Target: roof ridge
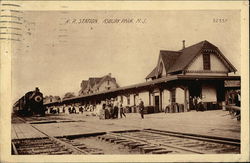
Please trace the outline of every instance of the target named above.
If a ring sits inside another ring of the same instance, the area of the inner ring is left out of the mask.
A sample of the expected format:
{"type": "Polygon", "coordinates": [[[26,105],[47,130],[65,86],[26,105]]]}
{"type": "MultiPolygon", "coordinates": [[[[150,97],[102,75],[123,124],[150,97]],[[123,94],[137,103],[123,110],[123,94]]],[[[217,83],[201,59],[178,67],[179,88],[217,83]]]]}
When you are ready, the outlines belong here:
{"type": "Polygon", "coordinates": [[[201,41],[197,43],[184,48],[178,51],[179,52],[181,52],[186,49],[197,45],[202,43],[202,47],[203,47],[205,42],[209,42],[206,40],[202,40],[204,41],[201,41]]]}
{"type": "Polygon", "coordinates": [[[160,50],[160,52],[175,52],[179,53],[181,51],[168,50],[160,50]]]}

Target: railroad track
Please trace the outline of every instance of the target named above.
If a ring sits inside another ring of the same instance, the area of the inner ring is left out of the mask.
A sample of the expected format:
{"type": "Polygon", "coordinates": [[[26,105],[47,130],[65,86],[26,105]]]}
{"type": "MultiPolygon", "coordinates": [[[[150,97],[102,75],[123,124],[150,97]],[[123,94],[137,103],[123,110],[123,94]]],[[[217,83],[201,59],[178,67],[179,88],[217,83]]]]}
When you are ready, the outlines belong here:
{"type": "Polygon", "coordinates": [[[100,154],[104,154],[102,150],[96,148],[92,148],[87,146],[84,144],[78,143],[71,140],[69,140],[65,138],[57,139],[59,138],[40,138],[38,139],[34,139],[14,140],[12,143],[12,154],[17,155],[71,155],[69,154],[76,155],[89,155],[96,154],[94,155],[100,154]]]}
{"type": "MultiPolygon", "coordinates": [[[[108,145],[112,146],[118,145],[123,147],[121,148],[126,148],[133,153],[150,154],[214,154],[221,153],[225,154],[230,153],[240,153],[240,141],[233,139],[200,135],[182,133],[166,131],[151,129],[145,129],[143,130],[135,130],[119,132],[111,132],[97,136],[91,136],[97,144],[101,142],[97,141],[105,141],[108,145]]],[[[35,155],[39,154],[48,155],[66,155],[70,154],[79,155],[105,154],[104,150],[99,148],[95,148],[91,145],[87,145],[77,138],[72,137],[62,138],[57,138],[49,135],[45,133],[31,123],[27,123],[35,129],[44,135],[44,137],[29,139],[22,139],[12,140],[12,153],[16,155],[35,155]]],[[[25,122],[25,120],[21,118],[18,120],[25,122]]]]}
{"type": "Polygon", "coordinates": [[[120,144],[131,149],[135,149],[139,150],[143,154],[183,154],[204,154],[227,153],[240,153],[240,142],[237,140],[221,138],[216,137],[212,137],[197,135],[180,133],[176,133],[164,131],[149,129],[144,129],[144,130],[133,132],[113,133],[109,133],[105,135],[99,136],[97,137],[101,140],[116,144],[120,144]]]}
{"type": "MultiPolygon", "coordinates": [[[[22,139],[12,140],[12,154],[17,155],[59,155],[78,154],[76,155],[85,154],[90,154],[88,155],[95,154],[104,154],[102,150],[96,148],[92,148],[81,143],[70,140],[66,138],[57,138],[49,135],[45,133],[33,125],[29,124],[31,126],[38,131],[44,135],[45,137],[36,138],[28,139],[22,139]]],[[[21,118],[19,118],[19,120],[24,122],[26,121],[21,118]]]]}

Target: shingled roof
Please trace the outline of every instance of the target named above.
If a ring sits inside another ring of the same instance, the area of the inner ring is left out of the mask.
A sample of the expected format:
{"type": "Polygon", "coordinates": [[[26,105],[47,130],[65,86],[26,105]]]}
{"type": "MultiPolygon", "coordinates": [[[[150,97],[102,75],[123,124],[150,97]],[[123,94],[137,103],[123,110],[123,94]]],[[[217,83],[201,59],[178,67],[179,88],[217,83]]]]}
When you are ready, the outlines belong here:
{"type": "Polygon", "coordinates": [[[169,68],[170,69],[166,72],[170,73],[183,70],[187,67],[200,52],[204,50],[204,51],[209,50],[217,50],[217,47],[205,40],[193,45],[183,49],[179,51],[181,54],[176,61],[176,64],[173,64],[173,66],[169,68]]]}
{"type": "Polygon", "coordinates": [[[92,87],[100,82],[102,78],[100,77],[93,77],[89,78],[89,83],[91,87],[92,87]]]}
{"type": "Polygon", "coordinates": [[[146,77],[146,79],[148,79],[156,76],[157,71],[157,67],[155,67],[146,77]]]}
{"type": "MultiPolygon", "coordinates": [[[[237,71],[236,69],[226,58],[220,51],[217,47],[206,40],[205,40],[198,43],[178,51],[165,51],[161,50],[160,53],[159,58],[161,57],[163,61],[165,68],[167,74],[185,70],[198,55],[202,52],[214,52],[218,53],[218,56],[231,72],[235,72],[237,71]]],[[[147,75],[146,79],[154,77],[157,75],[157,65],[149,75],[147,75]]]]}
{"type": "Polygon", "coordinates": [[[181,54],[181,52],[171,51],[160,51],[160,55],[163,61],[165,68],[165,69],[167,73],[172,66],[173,68],[173,64],[174,66],[177,59],[178,59],[181,54]]]}

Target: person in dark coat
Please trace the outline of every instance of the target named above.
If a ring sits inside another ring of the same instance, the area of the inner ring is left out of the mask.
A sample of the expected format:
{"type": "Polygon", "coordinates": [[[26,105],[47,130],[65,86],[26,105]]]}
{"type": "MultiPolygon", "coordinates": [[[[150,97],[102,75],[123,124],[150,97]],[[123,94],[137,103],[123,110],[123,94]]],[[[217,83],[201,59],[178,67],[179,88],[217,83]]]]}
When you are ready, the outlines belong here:
{"type": "Polygon", "coordinates": [[[190,110],[193,110],[194,109],[194,105],[193,101],[194,103],[192,96],[190,96],[189,99],[190,106],[190,110]]]}
{"type": "Polygon", "coordinates": [[[198,100],[196,96],[194,96],[193,101],[194,108],[197,112],[199,108],[198,107],[198,100]]]}
{"type": "Polygon", "coordinates": [[[82,115],[83,113],[83,108],[84,107],[80,106],[79,111],[82,115]]]}
{"type": "Polygon", "coordinates": [[[239,106],[240,108],[240,93],[238,91],[235,97],[235,102],[236,106],[239,106]]]}
{"type": "Polygon", "coordinates": [[[118,114],[119,110],[118,105],[119,105],[117,101],[114,105],[114,109],[113,118],[118,118],[118,114]]]}
{"type": "Polygon", "coordinates": [[[71,112],[71,113],[75,113],[76,110],[74,106],[73,105],[71,112]]]}
{"type": "Polygon", "coordinates": [[[139,105],[139,111],[141,115],[141,118],[144,119],[144,104],[142,100],[140,98],[139,102],[140,100],[139,105]]]}
{"type": "Polygon", "coordinates": [[[197,99],[198,103],[198,110],[200,111],[204,111],[204,107],[203,103],[202,98],[198,97],[197,99]]]}
{"type": "Polygon", "coordinates": [[[124,109],[121,102],[120,105],[120,115],[121,119],[123,115],[126,119],[126,116],[124,112],[124,109]]]}
{"type": "Polygon", "coordinates": [[[110,114],[108,105],[109,104],[105,105],[105,109],[104,113],[105,115],[105,119],[110,119],[110,114]]]}
{"type": "Polygon", "coordinates": [[[113,120],[114,116],[114,108],[112,103],[111,102],[108,106],[109,108],[110,118],[112,118],[113,120]]]}

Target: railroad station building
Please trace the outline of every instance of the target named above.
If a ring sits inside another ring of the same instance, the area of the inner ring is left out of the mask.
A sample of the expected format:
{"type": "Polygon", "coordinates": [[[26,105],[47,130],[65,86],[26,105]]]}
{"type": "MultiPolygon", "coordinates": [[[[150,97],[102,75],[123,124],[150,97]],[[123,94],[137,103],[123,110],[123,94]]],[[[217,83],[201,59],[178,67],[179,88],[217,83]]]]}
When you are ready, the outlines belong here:
{"type": "Polygon", "coordinates": [[[183,49],[178,51],[161,50],[159,56],[156,66],[146,77],[146,81],[155,80],[159,78],[167,78],[176,76],[180,79],[171,84],[162,84],[161,87],[156,88],[149,91],[149,105],[153,104],[156,108],[162,109],[169,105],[176,103],[182,106],[177,109],[184,109],[183,112],[194,108],[191,107],[193,97],[201,97],[206,109],[211,108],[219,107],[225,99],[224,80],[229,77],[229,73],[237,71],[235,67],[231,64],[216,46],[205,40],[189,47],[185,47],[185,41],[183,41],[183,49]]]}
{"type": "Polygon", "coordinates": [[[154,107],[154,112],[161,112],[167,107],[172,107],[169,112],[183,112],[192,110],[192,97],[201,97],[206,110],[213,109],[221,109],[223,104],[225,103],[225,81],[231,80],[232,81],[240,81],[240,76],[231,76],[230,73],[235,73],[237,70],[215,45],[205,40],[185,48],[185,41],[183,41],[183,48],[177,51],[161,50],[155,67],[145,78],[146,82],[123,87],[118,87],[117,83],[112,79],[110,75],[104,77],[93,85],[92,78],[87,81],[83,81],[81,85],[82,87],[79,93],[80,96],[68,99],[62,101],[63,104],[69,104],[78,103],[87,104],[91,103],[95,104],[107,99],[115,98],[123,102],[123,106],[132,107],[138,105],[138,99],[142,99],[145,106],[150,106],[154,107]],[[102,88],[106,88],[107,85],[99,83],[107,83],[108,80],[113,81],[113,86],[108,89],[100,89],[102,88]]]}

